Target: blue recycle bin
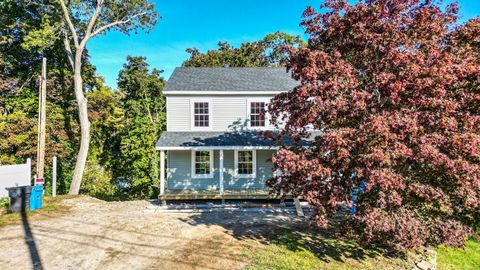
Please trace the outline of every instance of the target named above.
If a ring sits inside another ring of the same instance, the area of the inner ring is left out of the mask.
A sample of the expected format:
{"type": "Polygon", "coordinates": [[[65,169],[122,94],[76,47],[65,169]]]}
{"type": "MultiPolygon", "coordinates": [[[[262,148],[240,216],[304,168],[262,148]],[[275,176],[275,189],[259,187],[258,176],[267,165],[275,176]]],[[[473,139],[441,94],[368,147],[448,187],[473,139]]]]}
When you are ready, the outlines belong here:
{"type": "Polygon", "coordinates": [[[44,186],[33,186],[32,189],[30,199],[30,210],[34,210],[42,208],[42,203],[44,186]]]}

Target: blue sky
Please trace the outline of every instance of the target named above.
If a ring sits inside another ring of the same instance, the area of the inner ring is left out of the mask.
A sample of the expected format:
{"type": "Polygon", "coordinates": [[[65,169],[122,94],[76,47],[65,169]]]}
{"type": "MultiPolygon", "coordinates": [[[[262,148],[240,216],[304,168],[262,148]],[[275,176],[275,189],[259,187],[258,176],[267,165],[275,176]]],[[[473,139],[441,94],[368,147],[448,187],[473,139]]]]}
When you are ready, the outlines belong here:
{"type": "MultiPolygon", "coordinates": [[[[180,66],[182,62],[188,58],[189,54],[185,52],[186,48],[195,47],[203,51],[217,48],[217,41],[227,41],[236,46],[243,42],[258,40],[268,34],[278,30],[293,34],[303,34],[303,30],[299,25],[302,13],[306,6],[310,5],[317,8],[323,1],[304,0],[156,0],[156,9],[163,18],[159,20],[156,27],[148,34],[142,32],[128,36],[115,32],[110,32],[105,36],[101,36],[90,41],[87,47],[91,56],[91,60],[96,67],[99,74],[105,77],[107,85],[115,88],[118,74],[128,55],[141,56],[146,56],[151,68],[164,70],[164,77],[168,79],[175,67],[180,66]]],[[[480,15],[480,0],[460,0],[460,12],[465,20],[480,15]]]]}

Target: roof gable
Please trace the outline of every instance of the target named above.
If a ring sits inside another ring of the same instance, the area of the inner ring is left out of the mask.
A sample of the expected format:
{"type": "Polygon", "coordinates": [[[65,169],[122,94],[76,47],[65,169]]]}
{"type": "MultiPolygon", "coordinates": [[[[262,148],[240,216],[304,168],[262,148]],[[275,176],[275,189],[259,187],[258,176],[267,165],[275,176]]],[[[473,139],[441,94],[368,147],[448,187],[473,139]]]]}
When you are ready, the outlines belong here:
{"type": "Polygon", "coordinates": [[[292,90],[298,84],[284,68],[262,67],[223,67],[215,68],[177,67],[166,84],[164,91],[166,93],[174,91],[197,91],[201,92],[212,91],[231,91],[235,92],[250,91],[260,92],[271,91],[283,92],[292,90]]]}

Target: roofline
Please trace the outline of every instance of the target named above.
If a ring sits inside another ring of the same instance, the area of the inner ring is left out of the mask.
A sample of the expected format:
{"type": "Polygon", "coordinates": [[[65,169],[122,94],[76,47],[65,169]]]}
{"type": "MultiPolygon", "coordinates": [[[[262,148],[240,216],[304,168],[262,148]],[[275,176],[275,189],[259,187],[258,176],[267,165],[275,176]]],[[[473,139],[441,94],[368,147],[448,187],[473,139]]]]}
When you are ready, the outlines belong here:
{"type": "Polygon", "coordinates": [[[166,95],[276,95],[284,92],[286,91],[224,91],[220,90],[216,91],[184,91],[174,90],[172,91],[164,91],[163,94],[166,95]]]}
{"type": "Polygon", "coordinates": [[[157,146],[156,150],[162,151],[161,150],[213,150],[278,150],[281,148],[277,146],[157,146]]]}

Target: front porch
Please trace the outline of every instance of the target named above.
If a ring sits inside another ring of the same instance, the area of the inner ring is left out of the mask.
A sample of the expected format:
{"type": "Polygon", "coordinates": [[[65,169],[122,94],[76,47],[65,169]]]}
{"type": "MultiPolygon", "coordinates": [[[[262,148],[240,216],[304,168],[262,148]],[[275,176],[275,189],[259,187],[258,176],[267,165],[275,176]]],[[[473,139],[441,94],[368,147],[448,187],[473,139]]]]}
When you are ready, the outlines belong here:
{"type": "Polygon", "coordinates": [[[263,150],[265,149],[248,148],[244,147],[242,150],[232,149],[205,150],[204,148],[197,148],[181,150],[160,150],[161,163],[160,166],[160,191],[159,198],[162,200],[191,200],[214,199],[228,200],[247,199],[277,199],[278,196],[270,195],[270,191],[265,183],[272,175],[272,167],[271,158],[274,152],[272,149],[263,150]],[[240,174],[237,166],[239,152],[250,153],[249,174],[240,174]],[[198,169],[195,162],[196,156],[199,152],[208,154],[207,165],[201,167],[205,172],[199,175],[195,173],[198,169]]]}
{"type": "Polygon", "coordinates": [[[159,200],[191,200],[214,199],[226,200],[251,199],[277,199],[277,196],[271,195],[265,182],[273,176],[272,156],[278,148],[255,132],[234,133],[216,132],[165,132],[157,143],[157,148],[160,152],[160,189],[159,200]]]}

